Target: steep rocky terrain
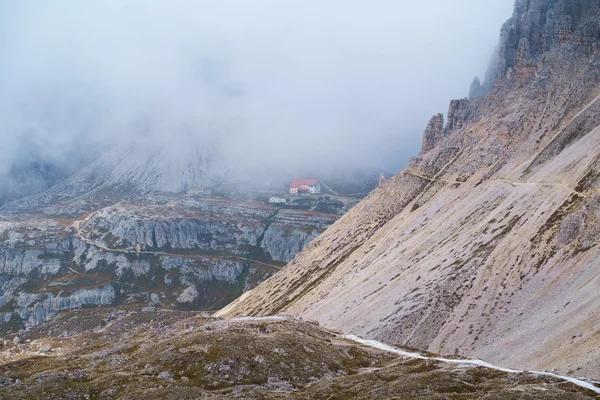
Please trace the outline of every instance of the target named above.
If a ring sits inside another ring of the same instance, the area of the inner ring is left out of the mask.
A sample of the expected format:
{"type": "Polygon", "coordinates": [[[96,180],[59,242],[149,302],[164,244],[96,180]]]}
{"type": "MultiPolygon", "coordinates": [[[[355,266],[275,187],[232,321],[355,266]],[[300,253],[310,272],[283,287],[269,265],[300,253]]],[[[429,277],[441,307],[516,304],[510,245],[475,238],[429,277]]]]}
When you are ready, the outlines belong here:
{"type": "Polygon", "coordinates": [[[185,309],[216,310],[276,272],[299,251],[337,218],[336,214],[268,206],[259,202],[206,198],[190,195],[162,204],[146,204],[122,202],[87,213],[64,216],[45,216],[37,214],[8,214],[0,218],[0,332],[33,326],[51,319],[60,311],[83,307],[116,305],[133,303],[185,309]]]}
{"type": "Polygon", "coordinates": [[[193,399],[200,398],[223,399],[381,399],[385,398],[410,399],[594,399],[596,394],[585,381],[568,382],[559,377],[517,371],[509,372],[482,365],[477,361],[456,357],[450,359],[430,358],[401,349],[364,341],[324,329],[316,325],[286,317],[226,321],[209,318],[204,314],[167,310],[144,310],[121,308],[69,312],[48,324],[33,329],[6,342],[0,353],[0,399],[47,399],[193,399]]]}
{"type": "Polygon", "coordinates": [[[600,378],[600,250],[598,246],[600,210],[600,2],[589,0],[517,0],[513,17],[502,27],[497,73],[490,93],[451,102],[446,120],[439,114],[430,122],[424,135],[423,150],[404,172],[380,184],[378,188],[303,250],[285,269],[217,314],[225,317],[290,313],[347,332],[436,352],[476,356],[496,364],[518,368],[554,369],[564,374],[600,378]]]}

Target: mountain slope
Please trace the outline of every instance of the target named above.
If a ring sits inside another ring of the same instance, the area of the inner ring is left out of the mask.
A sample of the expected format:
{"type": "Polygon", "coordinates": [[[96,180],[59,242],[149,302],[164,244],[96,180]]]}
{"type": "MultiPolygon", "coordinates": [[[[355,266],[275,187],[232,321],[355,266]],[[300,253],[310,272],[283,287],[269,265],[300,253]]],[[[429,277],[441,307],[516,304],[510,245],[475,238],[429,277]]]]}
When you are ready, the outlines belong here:
{"type": "Polygon", "coordinates": [[[594,399],[600,390],[587,381],[573,380],[551,374],[503,370],[477,360],[455,357],[448,359],[422,355],[398,348],[332,332],[316,325],[282,316],[228,321],[208,318],[202,314],[160,310],[139,310],[129,309],[80,310],[68,313],[65,317],[26,332],[14,342],[8,342],[0,351],[0,398],[15,399],[50,398],[55,399],[93,398],[122,399],[142,398],[163,399],[232,399],[439,399],[594,399]],[[61,332],[60,336],[51,336],[51,332],[61,332]]]}
{"type": "Polygon", "coordinates": [[[600,86],[599,82],[600,8],[598,2],[582,0],[517,0],[514,15],[502,29],[497,81],[492,92],[481,98],[451,102],[446,125],[436,115],[425,132],[423,151],[404,172],[385,182],[298,255],[287,268],[218,313],[223,316],[289,313],[321,322],[327,326],[390,342],[400,343],[437,352],[473,355],[503,365],[522,368],[555,369],[565,373],[600,378],[600,276],[597,222],[600,218],[600,86]]]}
{"type": "Polygon", "coordinates": [[[38,209],[44,206],[73,203],[80,206],[84,201],[111,204],[121,200],[135,198],[150,198],[152,193],[181,193],[190,190],[200,191],[213,188],[222,180],[226,173],[226,167],[215,162],[211,151],[194,147],[180,148],[160,147],[141,143],[127,148],[109,150],[96,160],[46,191],[4,207],[9,210],[38,209]]]}

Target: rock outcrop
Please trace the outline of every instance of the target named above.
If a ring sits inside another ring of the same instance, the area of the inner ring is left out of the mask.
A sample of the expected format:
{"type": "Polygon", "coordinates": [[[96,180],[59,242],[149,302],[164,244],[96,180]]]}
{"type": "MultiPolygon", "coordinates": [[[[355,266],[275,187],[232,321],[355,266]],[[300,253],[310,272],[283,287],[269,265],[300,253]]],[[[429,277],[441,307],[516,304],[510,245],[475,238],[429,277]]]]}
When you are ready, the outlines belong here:
{"type": "Polygon", "coordinates": [[[272,275],[336,219],[336,215],[306,210],[284,209],[259,203],[219,199],[188,197],[170,205],[120,203],[100,209],[79,220],[59,217],[15,216],[0,221],[0,309],[0,327],[7,323],[13,327],[30,326],[47,321],[61,311],[79,307],[116,305],[136,303],[145,305],[202,310],[218,309],[272,275]],[[114,296],[93,295],[94,291],[105,293],[110,287],[114,296]]]}
{"type": "Polygon", "coordinates": [[[513,16],[503,27],[501,33],[500,62],[497,77],[502,84],[522,84],[535,77],[543,68],[545,55],[558,49],[570,51],[580,55],[590,55],[598,51],[598,42],[600,38],[600,24],[599,20],[600,6],[596,0],[517,0],[515,6],[513,16]]]}
{"type": "Polygon", "coordinates": [[[316,237],[337,218],[333,215],[310,211],[275,208],[252,202],[239,202],[223,200],[207,199],[200,202],[186,203],[185,208],[136,206],[118,205],[106,208],[88,218],[81,226],[79,232],[91,242],[102,247],[140,253],[151,251],[159,252],[198,251],[214,254],[228,255],[257,256],[256,251],[263,251],[262,256],[276,262],[288,262],[309,242],[316,237]]]}
{"type": "Polygon", "coordinates": [[[456,130],[459,130],[475,117],[476,111],[472,105],[472,101],[465,99],[451,100],[448,110],[446,123],[444,126],[444,115],[438,114],[430,120],[423,135],[422,153],[426,153],[439,145],[443,140],[446,137],[456,130]]]}
{"type": "Polygon", "coordinates": [[[30,327],[40,324],[49,320],[56,316],[60,311],[74,309],[87,306],[106,306],[115,304],[116,296],[115,288],[111,285],[107,285],[102,287],[77,290],[70,294],[66,294],[62,291],[55,295],[51,293],[43,295],[34,295],[23,293],[19,296],[18,306],[14,311],[0,313],[0,320],[8,321],[17,316],[23,322],[26,327],[30,327]],[[24,297],[29,301],[22,303],[24,297]]]}
{"type": "Polygon", "coordinates": [[[430,120],[423,135],[422,151],[426,152],[432,149],[443,139],[444,135],[444,116],[441,114],[437,114],[430,120]]]}
{"type": "Polygon", "coordinates": [[[271,220],[260,242],[260,246],[273,260],[287,262],[291,261],[304,247],[323,232],[334,220],[330,215],[310,212],[291,210],[282,210],[271,220]]]}
{"type": "Polygon", "coordinates": [[[180,303],[186,304],[190,304],[197,300],[199,296],[199,292],[198,291],[194,285],[191,285],[183,291],[179,297],[178,296],[177,301],[180,303]]]}
{"type": "Polygon", "coordinates": [[[445,134],[451,134],[453,131],[461,129],[469,120],[469,103],[467,99],[461,99],[459,100],[452,100],[450,104],[447,116],[448,120],[445,129],[445,134]]]}

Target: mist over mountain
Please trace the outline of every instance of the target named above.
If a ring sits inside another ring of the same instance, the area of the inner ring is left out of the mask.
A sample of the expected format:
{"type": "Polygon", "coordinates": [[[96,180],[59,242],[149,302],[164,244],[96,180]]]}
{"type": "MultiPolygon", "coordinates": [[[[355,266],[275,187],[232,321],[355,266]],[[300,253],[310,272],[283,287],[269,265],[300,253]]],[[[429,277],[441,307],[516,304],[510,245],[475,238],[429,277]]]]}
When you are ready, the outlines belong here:
{"type": "Polygon", "coordinates": [[[0,5],[0,88],[0,185],[17,192],[26,177],[17,170],[33,166],[32,180],[39,179],[35,166],[46,165],[57,171],[54,177],[34,185],[33,193],[67,176],[113,147],[144,146],[169,149],[171,155],[195,146],[228,169],[302,168],[309,164],[312,169],[366,167],[397,172],[418,149],[423,119],[441,107],[449,97],[464,96],[473,75],[483,76],[502,21],[510,14],[511,0],[484,2],[474,0],[430,2],[427,6],[384,0],[369,3],[277,1],[169,2],[131,0],[123,2],[5,2],[0,5]]]}
{"type": "Polygon", "coordinates": [[[171,399],[175,398],[248,399],[498,399],[592,400],[600,397],[600,228],[600,0],[517,0],[495,1],[362,2],[252,1],[134,1],[94,2],[0,3],[0,104],[0,398],[18,399],[171,399]]]}

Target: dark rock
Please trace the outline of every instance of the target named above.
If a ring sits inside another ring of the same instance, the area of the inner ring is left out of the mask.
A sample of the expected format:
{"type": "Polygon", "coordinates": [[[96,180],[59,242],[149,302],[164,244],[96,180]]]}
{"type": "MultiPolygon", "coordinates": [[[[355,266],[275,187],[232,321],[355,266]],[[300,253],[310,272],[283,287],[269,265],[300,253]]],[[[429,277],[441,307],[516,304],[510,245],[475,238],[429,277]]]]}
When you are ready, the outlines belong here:
{"type": "Polygon", "coordinates": [[[14,380],[10,378],[0,377],[0,387],[3,387],[8,385],[12,383],[13,381],[14,380]]]}
{"type": "Polygon", "coordinates": [[[543,62],[545,54],[562,46],[568,46],[583,54],[593,54],[598,45],[600,38],[600,5],[599,1],[585,0],[517,0],[513,15],[504,25],[501,31],[498,74],[497,78],[505,82],[521,84],[530,80],[537,72],[539,62],[543,62]]]}

